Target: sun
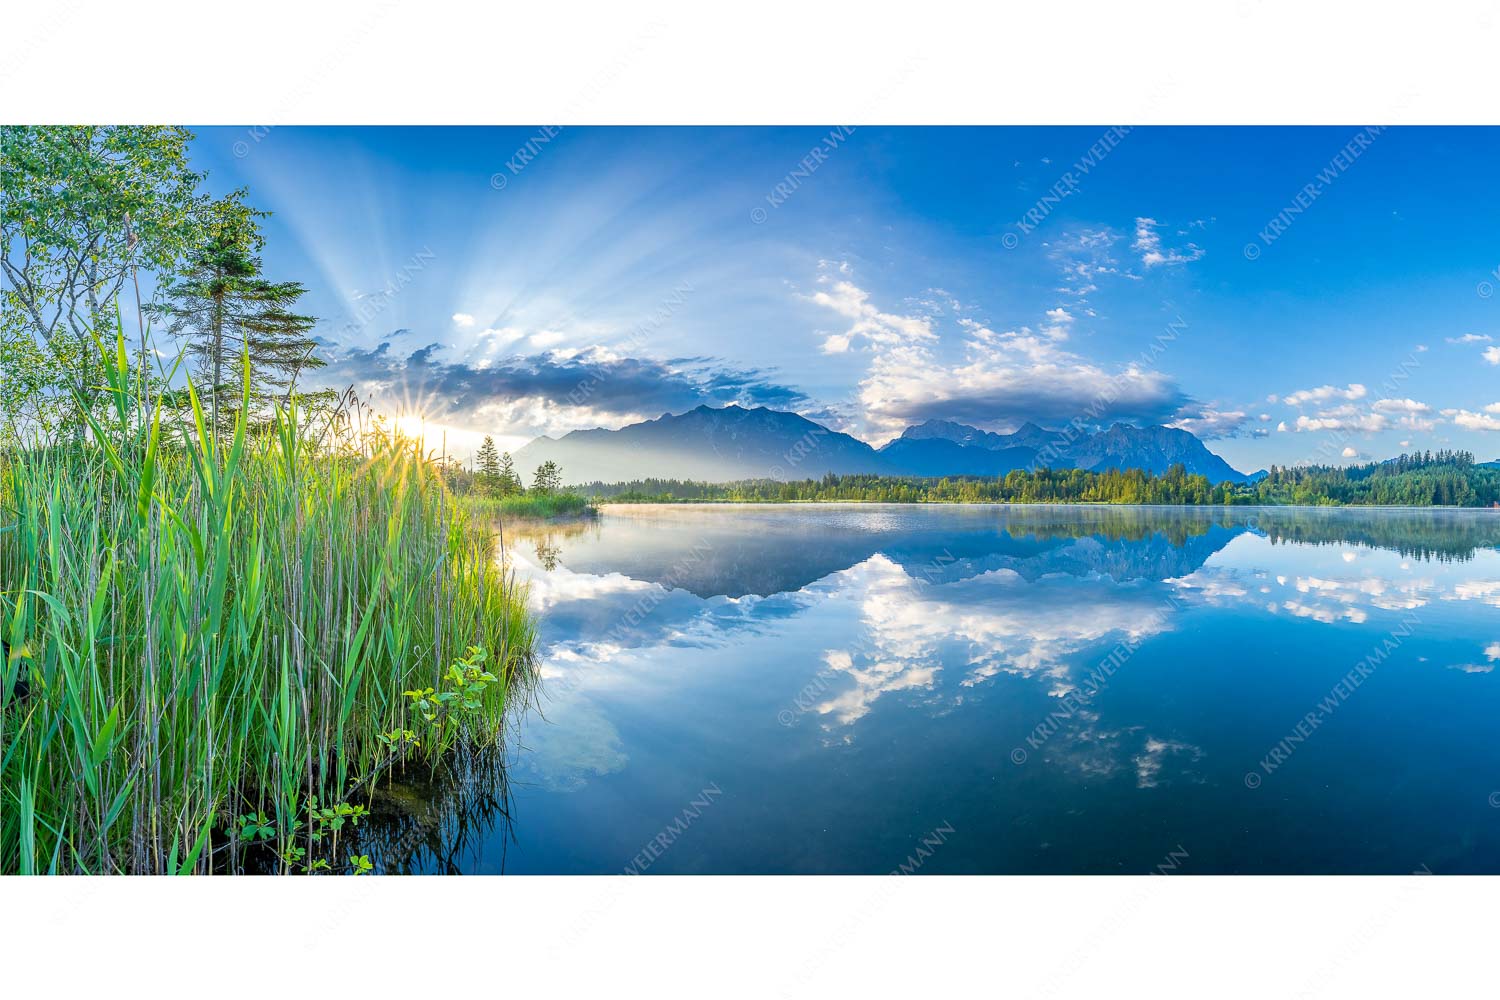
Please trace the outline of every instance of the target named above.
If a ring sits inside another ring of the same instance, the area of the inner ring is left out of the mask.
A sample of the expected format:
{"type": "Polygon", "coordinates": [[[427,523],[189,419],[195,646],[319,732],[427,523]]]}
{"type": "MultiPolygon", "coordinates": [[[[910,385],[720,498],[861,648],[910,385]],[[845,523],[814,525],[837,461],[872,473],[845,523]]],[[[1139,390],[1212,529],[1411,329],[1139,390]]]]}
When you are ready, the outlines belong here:
{"type": "Polygon", "coordinates": [[[392,421],[393,427],[406,437],[425,441],[430,430],[437,426],[421,413],[407,412],[395,416],[392,421]]]}

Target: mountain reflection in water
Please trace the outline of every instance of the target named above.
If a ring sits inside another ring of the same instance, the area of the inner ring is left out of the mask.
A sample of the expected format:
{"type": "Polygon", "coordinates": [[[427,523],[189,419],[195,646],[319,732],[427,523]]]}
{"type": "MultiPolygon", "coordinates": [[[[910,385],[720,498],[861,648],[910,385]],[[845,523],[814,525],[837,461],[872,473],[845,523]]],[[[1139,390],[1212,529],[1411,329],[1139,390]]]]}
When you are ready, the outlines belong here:
{"type": "MultiPolygon", "coordinates": [[[[1500,515],[1486,511],[1046,506],[674,505],[609,507],[599,520],[505,532],[505,549],[542,617],[542,687],[506,752],[510,825],[466,823],[461,845],[431,838],[392,870],[622,872],[647,853],[651,872],[887,872],[903,864],[926,832],[951,825],[923,872],[1147,872],[1172,850],[1186,851],[1182,872],[1500,870],[1500,813],[1487,798],[1500,784],[1492,721],[1500,700],[1492,668],[1500,659],[1500,515]],[[1337,686],[1363,663],[1357,685],[1337,686]]],[[[426,796],[448,800],[428,815],[467,815],[459,799],[495,800],[500,767],[473,767],[426,796]]]]}

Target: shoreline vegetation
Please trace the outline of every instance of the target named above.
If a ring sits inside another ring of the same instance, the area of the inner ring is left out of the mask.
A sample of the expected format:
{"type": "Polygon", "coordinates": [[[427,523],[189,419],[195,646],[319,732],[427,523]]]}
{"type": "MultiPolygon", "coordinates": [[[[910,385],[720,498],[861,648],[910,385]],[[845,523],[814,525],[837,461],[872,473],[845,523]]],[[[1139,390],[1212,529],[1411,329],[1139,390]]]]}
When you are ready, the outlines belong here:
{"type": "Polygon", "coordinates": [[[205,409],[189,383],[187,419],[165,411],[161,400],[138,397],[122,339],[101,366],[114,409],[106,420],[85,413],[90,438],[4,453],[0,460],[0,496],[7,522],[0,538],[0,573],[9,583],[1,601],[8,668],[0,694],[0,873],[195,873],[269,869],[283,872],[370,871],[376,861],[338,853],[339,832],[367,814],[371,782],[407,761],[438,762],[456,743],[498,739],[508,704],[530,685],[535,632],[522,588],[494,558],[494,536],[456,504],[418,444],[342,408],[318,416],[276,407],[264,425],[251,425],[249,370],[231,433],[222,439],[208,430],[205,409]]]}
{"type": "Polygon", "coordinates": [[[370,873],[392,860],[363,854],[352,836],[395,771],[458,767],[470,751],[499,745],[512,709],[533,697],[535,624],[524,587],[499,557],[499,532],[454,497],[441,464],[347,393],[307,388],[305,376],[323,366],[313,318],[300,312],[305,286],[266,274],[261,219],[244,188],[214,198],[190,163],[190,131],[156,126],[0,126],[4,208],[0,213],[0,724],[0,873],[370,873]]]}
{"type": "Polygon", "coordinates": [[[590,498],[571,491],[546,494],[529,494],[500,497],[468,496],[459,500],[475,517],[545,521],[583,519],[598,516],[597,504],[590,498]]]}
{"type": "Polygon", "coordinates": [[[597,508],[592,499],[561,486],[562,471],[554,461],[543,462],[535,469],[531,488],[526,488],[515,470],[511,454],[499,452],[492,438],[487,436],[478,450],[473,467],[468,468],[456,461],[445,462],[441,467],[444,482],[452,493],[476,516],[501,521],[510,518],[538,521],[567,520],[597,516],[597,508]]]}
{"type": "Polygon", "coordinates": [[[1205,476],[1188,474],[1178,465],[1159,475],[1139,470],[1097,472],[1073,469],[1016,470],[998,477],[891,477],[865,474],[833,475],[790,482],[764,479],[720,483],[659,479],[606,484],[595,481],[576,488],[583,494],[602,504],[716,502],[771,503],[819,502],[1067,504],[1217,506],[1415,506],[1490,507],[1500,502],[1500,467],[1476,465],[1470,452],[1444,452],[1404,455],[1386,462],[1344,467],[1314,466],[1273,468],[1255,483],[1211,482],[1205,476]]]}

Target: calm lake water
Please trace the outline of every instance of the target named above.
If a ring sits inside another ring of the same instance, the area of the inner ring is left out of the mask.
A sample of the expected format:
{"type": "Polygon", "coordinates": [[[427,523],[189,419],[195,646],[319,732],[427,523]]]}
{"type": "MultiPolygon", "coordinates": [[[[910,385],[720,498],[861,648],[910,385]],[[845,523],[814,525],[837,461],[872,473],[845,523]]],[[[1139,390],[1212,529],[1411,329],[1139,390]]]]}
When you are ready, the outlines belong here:
{"type": "Polygon", "coordinates": [[[538,873],[968,873],[1498,872],[1500,855],[1500,512],[867,505],[761,506],[608,507],[599,521],[507,536],[508,553],[542,615],[543,687],[498,761],[462,761],[458,780],[400,788],[424,846],[394,870],[538,873]]]}

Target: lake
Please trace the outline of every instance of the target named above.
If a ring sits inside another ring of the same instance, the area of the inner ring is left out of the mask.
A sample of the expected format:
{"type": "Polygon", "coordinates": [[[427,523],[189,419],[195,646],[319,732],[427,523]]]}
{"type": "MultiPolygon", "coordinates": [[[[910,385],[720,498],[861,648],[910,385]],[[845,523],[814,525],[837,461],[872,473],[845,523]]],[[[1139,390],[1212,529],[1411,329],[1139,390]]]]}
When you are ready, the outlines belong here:
{"type": "Polygon", "coordinates": [[[459,761],[454,778],[394,789],[421,846],[389,870],[538,873],[1379,873],[1500,871],[1500,511],[1434,510],[838,505],[611,506],[598,520],[506,533],[506,557],[529,584],[541,620],[542,686],[501,754],[459,761]]]}

